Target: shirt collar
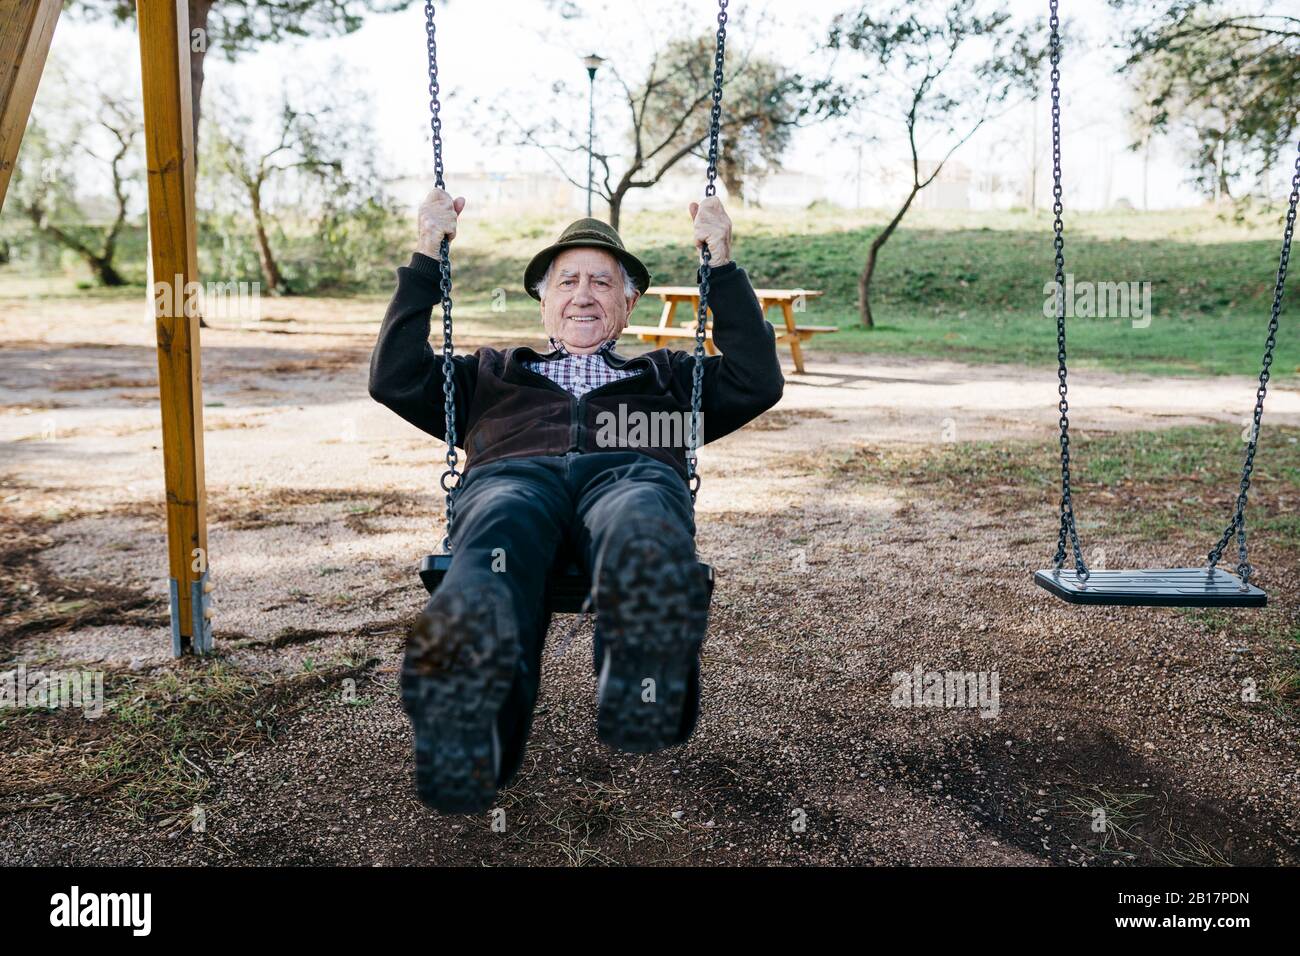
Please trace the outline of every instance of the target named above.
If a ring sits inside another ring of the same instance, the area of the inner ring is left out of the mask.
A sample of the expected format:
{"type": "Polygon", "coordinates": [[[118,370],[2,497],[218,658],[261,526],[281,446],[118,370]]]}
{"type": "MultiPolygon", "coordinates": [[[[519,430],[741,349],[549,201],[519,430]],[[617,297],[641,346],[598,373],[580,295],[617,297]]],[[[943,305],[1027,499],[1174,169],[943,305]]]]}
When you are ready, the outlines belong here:
{"type": "MultiPolygon", "coordinates": [[[[570,355],[562,342],[557,341],[553,337],[549,339],[552,350],[552,357],[557,358],[570,357],[570,355]]],[[[585,358],[597,355],[606,355],[611,352],[617,343],[618,339],[610,339],[602,344],[596,353],[590,353],[590,355],[584,355],[572,356],[579,358],[585,358]]]]}

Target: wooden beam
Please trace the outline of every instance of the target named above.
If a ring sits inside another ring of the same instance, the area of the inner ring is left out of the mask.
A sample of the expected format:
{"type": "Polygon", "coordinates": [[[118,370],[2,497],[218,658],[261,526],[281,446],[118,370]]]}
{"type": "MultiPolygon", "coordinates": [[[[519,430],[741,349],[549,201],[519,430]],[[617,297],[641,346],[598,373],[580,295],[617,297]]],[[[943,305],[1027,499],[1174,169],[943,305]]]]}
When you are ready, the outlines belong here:
{"type": "Polygon", "coordinates": [[[61,11],[63,0],[0,0],[0,208],[4,203],[21,141],[25,131],[56,24],[61,11]]]}
{"type": "Polygon", "coordinates": [[[195,165],[193,139],[189,34],[187,0],[136,0],[141,53],[149,223],[158,358],[172,606],[173,653],[204,653],[212,648],[207,595],[209,590],[199,328],[194,192],[195,165]]]}

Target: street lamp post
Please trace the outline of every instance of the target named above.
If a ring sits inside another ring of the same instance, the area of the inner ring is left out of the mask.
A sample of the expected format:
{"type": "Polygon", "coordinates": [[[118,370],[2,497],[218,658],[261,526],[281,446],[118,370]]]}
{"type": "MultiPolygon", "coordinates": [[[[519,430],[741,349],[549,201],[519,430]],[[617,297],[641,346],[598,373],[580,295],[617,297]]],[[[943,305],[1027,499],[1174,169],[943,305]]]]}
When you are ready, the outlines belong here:
{"type": "Polygon", "coordinates": [[[597,70],[605,60],[596,54],[590,54],[583,59],[589,78],[589,130],[588,153],[587,194],[587,216],[592,217],[594,125],[595,116],[594,109],[594,81],[597,70]]]}

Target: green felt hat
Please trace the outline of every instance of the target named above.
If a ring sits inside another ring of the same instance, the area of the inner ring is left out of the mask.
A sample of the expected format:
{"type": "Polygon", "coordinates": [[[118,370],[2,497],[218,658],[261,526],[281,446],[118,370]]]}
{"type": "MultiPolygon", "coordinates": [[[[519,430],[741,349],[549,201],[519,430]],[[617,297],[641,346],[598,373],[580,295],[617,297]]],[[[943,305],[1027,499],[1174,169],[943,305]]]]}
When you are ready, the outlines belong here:
{"type": "Polygon", "coordinates": [[[536,254],[527,266],[524,276],[525,289],[531,297],[540,298],[534,289],[557,254],[565,249],[587,247],[601,248],[612,254],[624,265],[639,293],[644,293],[650,284],[650,274],[641,261],[626,250],[618,233],[612,226],[594,218],[582,218],[572,223],[564,229],[556,242],[536,254]]]}

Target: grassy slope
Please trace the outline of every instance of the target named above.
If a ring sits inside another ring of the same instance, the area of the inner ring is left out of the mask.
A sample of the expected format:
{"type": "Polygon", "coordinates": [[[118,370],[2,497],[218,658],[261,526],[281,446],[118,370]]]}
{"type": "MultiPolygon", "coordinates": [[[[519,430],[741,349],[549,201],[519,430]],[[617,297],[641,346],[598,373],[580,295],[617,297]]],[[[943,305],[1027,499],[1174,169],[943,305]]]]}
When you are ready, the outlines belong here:
{"type": "MultiPolygon", "coordinates": [[[[877,329],[856,328],[856,274],[868,243],[884,219],[882,211],[736,209],[736,256],[759,285],[821,289],[827,295],[809,303],[806,322],[839,325],[843,332],[814,340],[814,348],[1041,365],[1055,359],[1054,326],[1043,314],[1043,286],[1053,274],[1049,216],[1045,213],[913,211],[882,253],[874,299],[877,329]]],[[[1112,282],[1151,281],[1154,317],[1148,329],[1134,329],[1128,319],[1076,319],[1069,328],[1072,364],[1162,374],[1258,374],[1281,230],[1275,215],[1235,225],[1208,209],[1143,214],[1132,212],[1076,214],[1067,217],[1066,267],[1080,281],[1112,282]]],[[[568,217],[522,217],[471,213],[464,218],[455,260],[456,301],[468,332],[535,330],[536,304],[519,287],[527,258],[557,235],[568,217]]],[[[629,215],[622,230],[628,246],[642,255],[659,283],[684,284],[693,281],[693,259],[685,210],[644,212],[629,215]]],[[[71,279],[37,280],[0,271],[0,298],[77,294],[71,279]]],[[[1300,370],[1300,339],[1284,321],[1273,372],[1287,379],[1300,370]]],[[[358,297],[358,305],[368,310],[391,289],[391,276],[376,277],[375,295],[358,297]]],[[[635,317],[643,323],[655,319],[656,303],[646,301],[635,317]]]]}
{"type": "MultiPolygon", "coordinates": [[[[809,303],[806,322],[839,325],[843,332],[814,340],[816,348],[1034,364],[1055,360],[1055,323],[1043,317],[1044,286],[1054,272],[1048,214],[916,211],[886,247],[878,270],[875,331],[853,328],[856,323],[856,277],[861,257],[883,218],[881,213],[815,209],[804,211],[743,210],[736,213],[736,256],[759,285],[823,290],[827,295],[809,303]]],[[[1070,326],[1071,354],[1075,365],[1164,374],[1258,374],[1281,230],[1272,217],[1235,225],[1206,209],[1173,212],[1080,214],[1069,219],[1066,268],[1080,281],[1152,281],[1154,318],[1147,329],[1134,329],[1128,319],[1077,319],[1070,326]]],[[[535,305],[519,291],[519,277],[529,256],[564,226],[559,219],[466,221],[457,269],[461,303],[468,314],[504,328],[533,326],[535,305]],[[487,307],[494,288],[505,289],[506,312],[492,314],[487,307]]],[[[668,211],[633,214],[622,229],[627,245],[642,255],[658,283],[679,284],[694,281],[686,213],[668,211]]],[[[1300,371],[1300,339],[1283,328],[1273,371],[1282,378],[1300,371]]],[[[652,321],[656,305],[647,301],[639,321],[652,321]]]]}

